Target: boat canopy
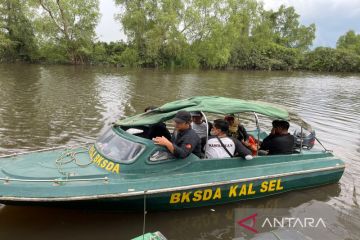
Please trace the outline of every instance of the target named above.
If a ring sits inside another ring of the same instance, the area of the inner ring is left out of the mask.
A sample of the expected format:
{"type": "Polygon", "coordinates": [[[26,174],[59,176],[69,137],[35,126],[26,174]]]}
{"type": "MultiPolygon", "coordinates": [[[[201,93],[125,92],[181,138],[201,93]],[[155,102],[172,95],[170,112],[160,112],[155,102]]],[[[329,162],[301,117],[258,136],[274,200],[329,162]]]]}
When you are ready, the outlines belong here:
{"type": "MultiPolygon", "coordinates": [[[[115,124],[120,126],[131,127],[141,126],[154,124],[160,122],[166,121],[173,118],[178,111],[183,110],[191,112],[192,111],[200,111],[210,113],[227,115],[228,114],[234,114],[244,112],[253,112],[267,116],[273,119],[284,119],[282,120],[300,119],[297,115],[288,111],[285,107],[260,101],[254,101],[223,97],[215,96],[198,96],[167,103],[151,111],[135,115],[124,119],[118,120],[115,124]]],[[[300,125],[308,129],[310,126],[301,120],[299,125],[300,125]]]]}

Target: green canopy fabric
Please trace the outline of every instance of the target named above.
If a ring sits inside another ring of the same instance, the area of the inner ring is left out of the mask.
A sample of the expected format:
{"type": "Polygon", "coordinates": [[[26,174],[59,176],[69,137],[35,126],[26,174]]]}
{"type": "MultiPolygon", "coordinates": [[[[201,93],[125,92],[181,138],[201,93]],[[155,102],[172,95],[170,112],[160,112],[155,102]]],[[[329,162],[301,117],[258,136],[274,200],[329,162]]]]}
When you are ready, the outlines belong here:
{"type": "MultiPolygon", "coordinates": [[[[273,119],[279,119],[290,120],[289,111],[284,107],[260,101],[249,101],[238,99],[214,96],[198,96],[167,103],[152,111],[135,115],[131,117],[123,119],[117,121],[116,124],[121,126],[132,127],[154,124],[159,122],[166,121],[174,117],[177,112],[181,110],[190,111],[200,111],[209,113],[222,114],[224,115],[245,112],[253,112],[267,116],[273,119]]],[[[307,126],[307,124],[301,120],[301,125],[307,126]]]]}

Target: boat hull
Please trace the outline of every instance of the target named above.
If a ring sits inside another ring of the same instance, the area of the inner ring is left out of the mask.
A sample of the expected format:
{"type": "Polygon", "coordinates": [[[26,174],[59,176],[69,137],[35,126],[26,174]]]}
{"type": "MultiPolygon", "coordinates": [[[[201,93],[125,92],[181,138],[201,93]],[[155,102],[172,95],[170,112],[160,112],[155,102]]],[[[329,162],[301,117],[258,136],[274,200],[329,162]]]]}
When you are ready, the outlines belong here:
{"type": "Polygon", "coordinates": [[[8,197],[0,196],[0,202],[9,205],[33,205],[90,208],[129,211],[143,211],[145,201],[147,210],[169,210],[207,206],[223,204],[264,197],[300,189],[311,188],[319,186],[338,182],[342,175],[344,170],[344,166],[335,166],[326,168],[300,171],[289,173],[280,174],[250,178],[236,179],[227,181],[207,183],[170,188],[114,194],[93,195],[89,196],[69,197],[35,198],[8,197]]]}

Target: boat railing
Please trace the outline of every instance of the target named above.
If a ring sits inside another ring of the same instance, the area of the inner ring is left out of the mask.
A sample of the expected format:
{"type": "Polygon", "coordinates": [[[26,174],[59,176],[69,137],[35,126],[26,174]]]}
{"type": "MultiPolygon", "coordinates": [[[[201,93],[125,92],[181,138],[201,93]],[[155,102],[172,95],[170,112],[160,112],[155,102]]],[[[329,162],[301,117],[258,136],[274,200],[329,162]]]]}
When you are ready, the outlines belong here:
{"type": "Polygon", "coordinates": [[[104,181],[104,183],[109,183],[109,179],[108,177],[94,178],[88,178],[70,179],[63,179],[59,178],[53,179],[23,179],[4,177],[6,178],[1,177],[0,180],[4,182],[4,184],[8,184],[11,182],[38,182],[36,183],[43,182],[51,182],[55,184],[53,185],[60,185],[64,183],[71,182],[89,182],[100,181],[104,181]]]}

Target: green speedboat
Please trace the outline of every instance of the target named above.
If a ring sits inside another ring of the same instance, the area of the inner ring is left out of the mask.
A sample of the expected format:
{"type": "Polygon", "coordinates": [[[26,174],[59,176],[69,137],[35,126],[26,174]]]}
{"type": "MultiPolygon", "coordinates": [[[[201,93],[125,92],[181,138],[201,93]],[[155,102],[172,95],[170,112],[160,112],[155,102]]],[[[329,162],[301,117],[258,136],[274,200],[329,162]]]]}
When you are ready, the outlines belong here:
{"type": "MultiPolygon", "coordinates": [[[[314,150],[300,145],[298,153],[287,155],[257,156],[250,160],[244,160],[240,158],[214,159],[201,159],[192,154],[184,159],[176,159],[163,147],[154,144],[152,140],[141,137],[135,134],[150,125],[171,120],[178,110],[202,111],[205,116],[245,113],[246,112],[254,114],[257,128],[249,133],[260,140],[268,135],[259,128],[258,115],[265,116],[271,119],[283,119],[295,121],[291,113],[282,107],[263,102],[217,97],[195,97],[165,104],[154,110],[117,121],[96,143],[70,148],[61,148],[11,155],[0,158],[0,204],[76,206],[83,207],[102,207],[127,210],[142,210],[145,204],[147,209],[162,210],[177,209],[220,204],[263,197],[290,191],[319,186],[338,182],[342,175],[345,167],[344,162],[336,157],[328,150],[314,150]]],[[[303,121],[297,121],[302,130],[309,129],[308,125],[303,121]]]]}

